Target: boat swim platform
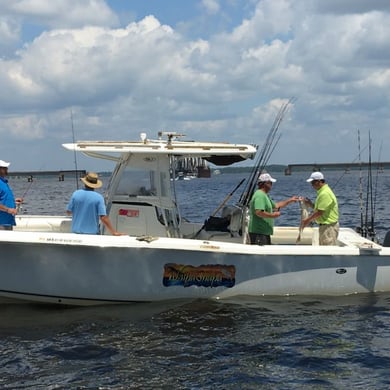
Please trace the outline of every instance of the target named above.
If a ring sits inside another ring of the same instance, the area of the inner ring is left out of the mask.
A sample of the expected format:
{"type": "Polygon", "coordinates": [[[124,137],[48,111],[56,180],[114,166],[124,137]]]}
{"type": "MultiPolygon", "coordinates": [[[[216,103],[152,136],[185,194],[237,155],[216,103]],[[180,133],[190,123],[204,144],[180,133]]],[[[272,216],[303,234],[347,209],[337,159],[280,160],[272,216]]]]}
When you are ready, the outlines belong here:
{"type": "Polygon", "coordinates": [[[77,176],[81,178],[86,175],[86,170],[54,170],[46,171],[39,170],[35,171],[13,171],[8,173],[9,178],[18,178],[27,179],[28,182],[32,182],[35,177],[53,177],[58,178],[59,181],[64,181],[64,177],[69,177],[73,178],[77,176]]]}
{"type": "Polygon", "coordinates": [[[315,163],[293,164],[289,164],[284,171],[285,175],[291,175],[293,171],[310,171],[335,170],[343,170],[347,171],[354,170],[358,170],[364,168],[370,168],[382,172],[386,169],[390,169],[390,162],[370,162],[372,163],[364,162],[360,162],[358,163],[315,163]]]}

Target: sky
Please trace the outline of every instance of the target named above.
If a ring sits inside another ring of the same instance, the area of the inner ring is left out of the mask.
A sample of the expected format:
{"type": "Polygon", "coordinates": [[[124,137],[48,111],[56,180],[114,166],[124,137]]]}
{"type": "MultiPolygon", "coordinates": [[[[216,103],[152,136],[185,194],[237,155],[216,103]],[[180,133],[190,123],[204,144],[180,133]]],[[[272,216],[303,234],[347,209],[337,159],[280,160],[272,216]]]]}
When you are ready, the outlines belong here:
{"type": "Polygon", "coordinates": [[[10,171],[73,169],[99,170],[112,168],[111,163],[74,155],[60,145],[75,140],[138,140],[142,131],[153,140],[159,131],[173,131],[185,134],[188,140],[262,144],[282,104],[291,98],[295,100],[280,126],[281,138],[268,163],[275,164],[338,162],[356,162],[360,150],[366,150],[370,133],[372,140],[372,161],[390,161],[389,113],[390,93],[390,0],[76,0],[0,0],[0,159],[11,162],[10,171]]]}

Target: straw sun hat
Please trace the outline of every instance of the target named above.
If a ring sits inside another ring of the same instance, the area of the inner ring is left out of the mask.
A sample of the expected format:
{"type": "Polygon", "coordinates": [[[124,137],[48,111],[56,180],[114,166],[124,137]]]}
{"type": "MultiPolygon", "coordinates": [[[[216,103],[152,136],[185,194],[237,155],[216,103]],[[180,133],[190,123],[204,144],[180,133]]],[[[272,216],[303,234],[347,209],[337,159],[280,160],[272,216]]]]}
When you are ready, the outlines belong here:
{"type": "Polygon", "coordinates": [[[97,173],[92,172],[88,172],[86,176],[80,179],[85,185],[91,188],[100,188],[102,185],[102,181],[98,179],[98,177],[97,173]]]}

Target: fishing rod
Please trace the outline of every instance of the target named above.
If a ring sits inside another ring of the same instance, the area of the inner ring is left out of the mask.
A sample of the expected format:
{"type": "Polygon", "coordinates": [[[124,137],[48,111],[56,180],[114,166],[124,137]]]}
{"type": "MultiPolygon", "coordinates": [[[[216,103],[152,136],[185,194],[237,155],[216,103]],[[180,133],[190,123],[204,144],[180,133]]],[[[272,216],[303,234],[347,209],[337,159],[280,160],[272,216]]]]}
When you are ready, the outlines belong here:
{"type": "Polygon", "coordinates": [[[276,132],[278,127],[277,126],[278,121],[280,112],[280,109],[270,130],[262,147],[258,156],[256,164],[253,167],[249,179],[242,195],[239,201],[240,204],[246,205],[252,194],[256,185],[256,181],[259,175],[265,164],[264,163],[268,154],[269,149],[274,141],[276,132]]]}
{"type": "MultiPolygon", "coordinates": [[[[375,189],[375,196],[373,186],[372,167],[372,143],[371,132],[369,132],[369,137],[368,146],[369,150],[368,155],[368,163],[367,182],[366,191],[365,206],[364,208],[363,191],[362,164],[360,159],[359,187],[360,209],[360,233],[363,237],[368,238],[373,241],[376,242],[375,221],[375,205],[376,193],[377,189],[375,189]]],[[[358,131],[359,155],[360,153],[360,132],[358,131]]],[[[377,181],[376,184],[377,187],[377,181]]]]}
{"type": "Polygon", "coordinates": [[[281,135],[277,135],[278,130],[281,123],[286,113],[290,107],[296,100],[296,98],[291,98],[281,106],[275,118],[272,126],[268,133],[265,141],[261,149],[258,153],[258,156],[255,164],[252,169],[245,187],[239,199],[238,204],[241,206],[247,206],[256,187],[259,174],[263,171],[267,164],[274,150],[280,139],[281,135]]]}
{"type": "Polygon", "coordinates": [[[266,164],[265,165],[265,161],[268,160],[267,156],[269,156],[269,149],[271,148],[275,138],[276,132],[278,128],[278,124],[280,115],[282,109],[280,109],[269,132],[263,145],[261,150],[260,150],[256,164],[253,167],[249,179],[245,188],[239,200],[239,204],[244,205],[248,204],[255,187],[257,179],[259,174],[266,164]]]}
{"type": "MultiPolygon", "coordinates": [[[[74,152],[73,150],[74,156],[75,173],[76,187],[78,189],[79,189],[78,170],[77,157],[76,148],[74,148],[74,152]]],[[[73,119],[73,115],[72,108],[70,112],[71,121],[72,139],[74,145],[75,143],[75,137],[73,119]]]]}
{"type": "MultiPolygon", "coordinates": [[[[22,208],[22,204],[24,200],[24,199],[32,187],[33,184],[35,180],[34,181],[33,175],[30,175],[28,179],[28,184],[25,189],[21,196],[16,198],[15,201],[19,199],[20,200],[22,200],[17,204],[16,208],[18,211],[19,212],[22,208]]],[[[38,171],[41,171],[43,168],[45,164],[44,162],[38,169],[38,171]]]]}
{"type": "Polygon", "coordinates": [[[21,197],[21,199],[24,199],[27,194],[31,188],[33,183],[34,183],[34,181],[32,177],[31,176],[29,183],[29,184],[26,188],[21,197]]]}
{"type": "MultiPolygon", "coordinates": [[[[370,209],[370,225],[368,229],[368,233],[370,237],[371,240],[374,241],[376,235],[374,225],[374,209],[373,192],[372,169],[372,160],[371,155],[372,157],[371,149],[372,141],[371,137],[371,133],[369,130],[369,163],[368,176],[368,180],[367,187],[368,185],[367,197],[366,210],[370,209]]],[[[367,210],[366,213],[366,223],[368,226],[368,212],[367,210]]]]}
{"type": "Polygon", "coordinates": [[[24,200],[25,197],[31,188],[34,181],[32,176],[31,175],[29,182],[29,183],[22,195],[22,196],[15,199],[17,212],[19,213],[22,208],[22,204],[24,200]]]}
{"type": "Polygon", "coordinates": [[[363,191],[362,170],[361,151],[360,134],[360,130],[358,130],[358,141],[359,161],[359,194],[360,214],[360,234],[364,237],[366,237],[366,231],[364,222],[363,211],[363,191]]]}
{"type": "Polygon", "coordinates": [[[237,190],[243,183],[246,179],[244,177],[231,192],[227,195],[223,201],[212,214],[211,216],[215,216],[218,212],[227,202],[233,195],[237,190]]]}

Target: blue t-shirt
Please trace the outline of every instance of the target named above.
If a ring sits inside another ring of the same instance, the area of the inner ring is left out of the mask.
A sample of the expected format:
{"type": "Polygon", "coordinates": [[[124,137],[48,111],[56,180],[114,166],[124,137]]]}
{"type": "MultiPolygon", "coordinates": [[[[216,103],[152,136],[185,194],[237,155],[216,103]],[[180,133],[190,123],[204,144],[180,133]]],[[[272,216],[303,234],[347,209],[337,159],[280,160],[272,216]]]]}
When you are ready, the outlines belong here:
{"type": "MultiPolygon", "coordinates": [[[[0,204],[1,204],[9,208],[15,208],[16,206],[14,196],[12,190],[8,184],[8,180],[0,176],[0,204]]],[[[15,220],[15,216],[6,212],[2,210],[0,212],[0,225],[5,226],[16,226],[15,220]]]]}
{"type": "Polygon", "coordinates": [[[79,189],[74,192],[67,206],[67,210],[72,212],[72,233],[89,234],[99,234],[99,224],[100,216],[106,216],[106,209],[103,196],[95,191],[86,189],[79,189]]]}

